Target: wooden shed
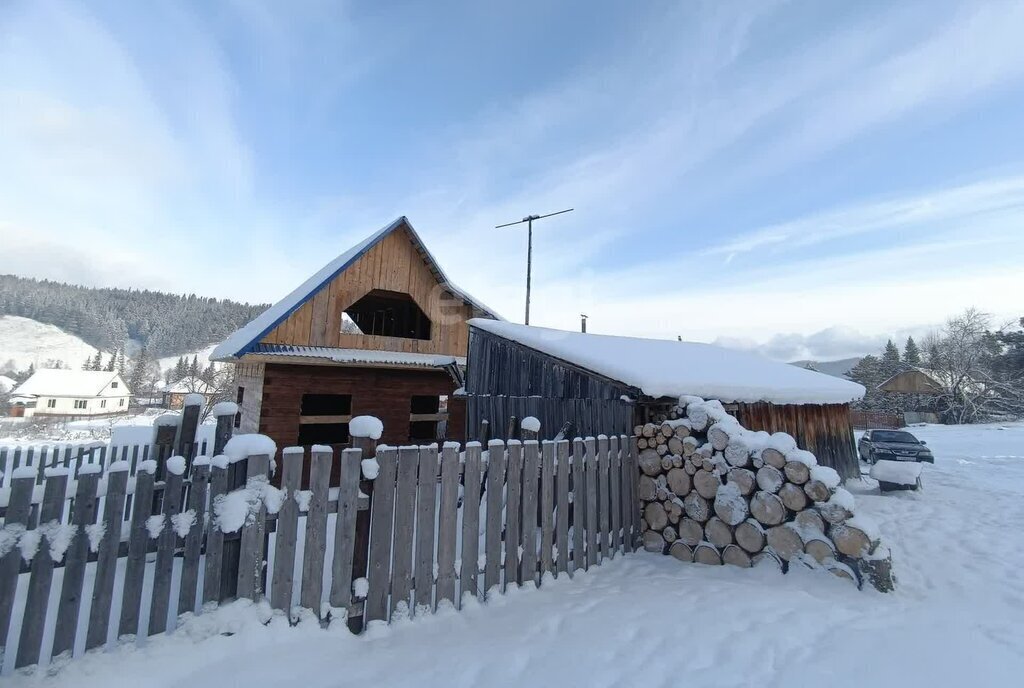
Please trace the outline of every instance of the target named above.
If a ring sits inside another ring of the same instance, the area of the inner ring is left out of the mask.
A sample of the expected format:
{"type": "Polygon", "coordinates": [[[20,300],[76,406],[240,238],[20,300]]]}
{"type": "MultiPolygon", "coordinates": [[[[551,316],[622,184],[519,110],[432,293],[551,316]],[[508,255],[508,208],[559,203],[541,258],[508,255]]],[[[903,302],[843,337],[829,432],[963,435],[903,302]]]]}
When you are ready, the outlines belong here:
{"type": "Polygon", "coordinates": [[[257,432],[270,436],[280,447],[325,444],[337,447],[349,444],[348,424],[353,416],[372,415],[384,421],[383,442],[391,444],[464,439],[464,403],[453,395],[462,385],[468,334],[467,319],[497,317],[492,311],[452,284],[406,218],[402,216],[333,260],[279,302],[218,345],[210,359],[235,364],[238,383],[237,396],[241,411],[236,422],[241,432],[257,432]]]}
{"type": "Polygon", "coordinates": [[[800,446],[814,452],[822,464],[834,467],[844,478],[860,475],[848,403],[863,396],[865,388],[855,383],[742,352],[707,344],[578,333],[515,324],[502,321],[471,320],[466,381],[468,433],[475,440],[482,420],[488,420],[491,437],[508,438],[510,417],[536,416],[541,422],[541,437],[552,438],[569,422],[575,434],[626,433],[687,394],[720,401],[748,429],[792,434],[800,446]]]}
{"type": "Polygon", "coordinates": [[[943,385],[927,372],[916,368],[912,368],[897,373],[880,384],[877,389],[885,392],[907,394],[935,396],[942,395],[944,391],[943,385]]]}

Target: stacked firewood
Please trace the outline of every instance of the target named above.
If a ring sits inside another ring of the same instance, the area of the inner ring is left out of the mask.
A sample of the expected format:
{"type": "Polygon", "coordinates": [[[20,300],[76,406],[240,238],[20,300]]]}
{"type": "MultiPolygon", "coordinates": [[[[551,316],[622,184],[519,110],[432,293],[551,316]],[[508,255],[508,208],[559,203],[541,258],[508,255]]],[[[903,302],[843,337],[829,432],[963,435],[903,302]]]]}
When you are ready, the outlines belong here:
{"type": "Polygon", "coordinates": [[[853,495],[840,486],[840,478],[832,468],[818,465],[814,455],[798,448],[790,434],[747,431],[717,402],[693,397],[681,397],[680,403],[653,417],[654,421],[633,428],[637,437],[642,540],[647,551],[667,553],[683,561],[717,565],[730,564],[742,567],[765,565],[785,570],[798,566],[821,569],[861,586],[865,582],[883,591],[892,590],[891,559],[869,520],[855,515],[853,495]]]}

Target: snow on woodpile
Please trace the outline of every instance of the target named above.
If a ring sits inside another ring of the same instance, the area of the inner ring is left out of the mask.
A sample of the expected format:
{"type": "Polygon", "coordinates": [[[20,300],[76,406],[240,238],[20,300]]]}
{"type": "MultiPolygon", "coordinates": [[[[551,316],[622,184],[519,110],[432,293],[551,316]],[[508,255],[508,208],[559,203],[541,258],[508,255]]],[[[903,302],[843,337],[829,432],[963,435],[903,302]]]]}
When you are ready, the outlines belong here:
{"type": "Polygon", "coordinates": [[[591,371],[633,387],[652,397],[690,395],[730,402],[770,402],[778,404],[808,404],[845,403],[861,398],[866,392],[861,385],[813,371],[769,360],[753,354],[702,343],[646,339],[572,332],[476,318],[469,321],[471,326],[572,363],[591,371]]]}
{"type": "Polygon", "coordinates": [[[681,398],[674,412],[687,418],[637,426],[634,431],[637,436],[642,539],[645,550],[673,555],[683,561],[710,564],[730,564],[742,567],[768,565],[787,571],[795,566],[826,571],[860,585],[867,583],[884,592],[893,589],[890,559],[871,521],[855,513],[854,497],[840,486],[840,476],[832,469],[818,464],[813,453],[799,448],[789,434],[748,431],[716,401],[702,401],[689,396],[681,398]]]}

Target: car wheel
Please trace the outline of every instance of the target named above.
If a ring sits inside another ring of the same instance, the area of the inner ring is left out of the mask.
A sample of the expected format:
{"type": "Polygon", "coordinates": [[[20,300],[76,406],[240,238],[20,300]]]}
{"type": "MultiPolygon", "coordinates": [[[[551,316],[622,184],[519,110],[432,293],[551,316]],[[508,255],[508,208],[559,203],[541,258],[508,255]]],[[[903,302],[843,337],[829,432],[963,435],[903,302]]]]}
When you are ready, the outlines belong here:
{"type": "Polygon", "coordinates": [[[874,453],[873,451],[869,451],[868,458],[868,462],[869,464],[874,465],[876,461],[875,458],[874,453]]]}

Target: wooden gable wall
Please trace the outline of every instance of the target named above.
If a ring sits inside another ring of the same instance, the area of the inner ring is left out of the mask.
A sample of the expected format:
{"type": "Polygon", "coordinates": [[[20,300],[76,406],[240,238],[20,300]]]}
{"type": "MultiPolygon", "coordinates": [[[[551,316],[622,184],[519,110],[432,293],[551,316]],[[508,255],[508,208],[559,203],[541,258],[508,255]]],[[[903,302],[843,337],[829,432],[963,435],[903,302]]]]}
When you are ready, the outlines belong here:
{"type": "Polygon", "coordinates": [[[468,342],[468,328],[466,320],[472,317],[472,308],[441,287],[404,228],[399,228],[387,235],[329,283],[325,285],[261,341],[265,343],[331,347],[466,356],[468,342]],[[431,340],[340,333],[342,312],[374,288],[409,294],[432,321],[431,340]]]}

